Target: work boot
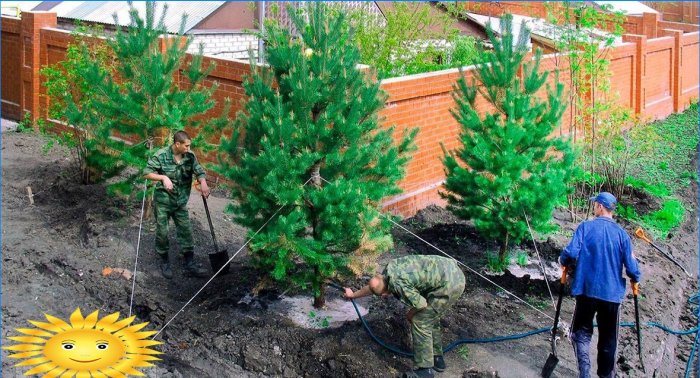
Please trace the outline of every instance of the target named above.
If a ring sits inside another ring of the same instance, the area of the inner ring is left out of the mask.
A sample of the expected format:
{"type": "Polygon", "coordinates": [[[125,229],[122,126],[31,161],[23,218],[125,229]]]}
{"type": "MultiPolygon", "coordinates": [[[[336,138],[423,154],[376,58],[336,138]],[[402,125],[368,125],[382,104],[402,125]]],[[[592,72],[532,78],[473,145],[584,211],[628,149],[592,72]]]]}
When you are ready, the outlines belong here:
{"type": "Polygon", "coordinates": [[[184,254],[184,276],[204,278],[208,276],[208,271],[199,265],[194,262],[193,253],[192,252],[184,254]]]}
{"type": "Polygon", "coordinates": [[[432,368],[420,368],[404,373],[403,372],[402,378],[434,378],[434,372],[432,368]]]}
{"type": "Polygon", "coordinates": [[[438,355],[440,356],[434,356],[434,364],[433,369],[438,372],[444,372],[446,368],[446,364],[442,355],[438,355]]]}
{"type": "Polygon", "coordinates": [[[166,255],[161,255],[161,260],[160,267],[162,276],[167,279],[171,279],[173,278],[173,274],[169,260],[167,253],[166,255]]]}

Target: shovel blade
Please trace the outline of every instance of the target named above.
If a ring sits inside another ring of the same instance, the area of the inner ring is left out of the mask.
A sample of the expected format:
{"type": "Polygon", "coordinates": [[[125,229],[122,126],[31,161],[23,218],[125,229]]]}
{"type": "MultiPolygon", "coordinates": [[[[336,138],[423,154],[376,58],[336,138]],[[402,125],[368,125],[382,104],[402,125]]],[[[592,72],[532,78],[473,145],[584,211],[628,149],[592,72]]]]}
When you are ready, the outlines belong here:
{"type": "Polygon", "coordinates": [[[550,352],[549,356],[546,361],[541,373],[541,377],[544,378],[548,378],[550,377],[559,361],[558,357],[550,352]]]}
{"type": "Polygon", "coordinates": [[[223,250],[216,253],[210,254],[208,255],[213,272],[216,273],[223,267],[223,269],[220,274],[228,274],[230,266],[228,263],[229,258],[227,250],[223,250]]]}

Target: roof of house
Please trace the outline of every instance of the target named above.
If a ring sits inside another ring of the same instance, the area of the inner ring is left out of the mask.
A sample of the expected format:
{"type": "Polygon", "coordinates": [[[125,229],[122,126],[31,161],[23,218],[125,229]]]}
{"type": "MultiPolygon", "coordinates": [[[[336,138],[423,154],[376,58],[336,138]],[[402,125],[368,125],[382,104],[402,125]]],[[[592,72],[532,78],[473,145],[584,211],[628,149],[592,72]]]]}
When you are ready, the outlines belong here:
{"type": "MultiPolygon", "coordinates": [[[[123,1],[62,1],[58,2],[52,1],[45,1],[37,6],[57,13],[57,18],[87,21],[111,25],[115,25],[114,15],[117,16],[118,24],[125,27],[130,23],[129,11],[130,7],[128,3],[123,1]],[[52,7],[47,3],[54,3],[52,7]]],[[[167,5],[166,17],[164,21],[166,30],[170,33],[178,33],[183,15],[187,15],[184,31],[186,33],[225,4],[225,1],[159,1],[156,13],[156,21],[160,18],[164,9],[163,5],[167,5]]],[[[141,15],[145,15],[146,1],[133,1],[133,5],[141,15]]]]}
{"type": "Polygon", "coordinates": [[[41,3],[41,1],[1,1],[1,9],[0,11],[2,15],[17,17],[17,10],[22,11],[29,11],[41,3]]]}
{"type": "MultiPolygon", "coordinates": [[[[529,30],[532,37],[545,42],[552,43],[561,38],[564,26],[549,23],[542,19],[519,15],[513,15],[513,22],[514,44],[518,38],[522,23],[529,30]]],[[[467,13],[468,17],[483,26],[490,22],[493,30],[498,34],[500,30],[500,18],[493,16],[487,16],[471,13],[467,13]]],[[[599,40],[609,37],[614,37],[611,33],[602,30],[594,29],[588,29],[587,33],[591,41],[599,40]]],[[[615,37],[614,44],[622,43],[622,39],[619,37],[615,37]]],[[[528,47],[531,46],[530,41],[528,41],[528,47]]]]}
{"type": "Polygon", "coordinates": [[[636,1],[593,1],[596,5],[601,6],[611,6],[613,11],[621,11],[627,15],[641,15],[644,13],[658,13],[657,11],[650,7],[640,2],[636,1]]]}
{"type": "MultiPolygon", "coordinates": [[[[497,35],[500,34],[500,17],[483,15],[472,13],[466,13],[467,17],[486,29],[486,25],[490,24],[491,28],[497,35]]],[[[528,27],[527,22],[530,17],[528,17],[517,15],[513,15],[513,44],[515,45],[520,38],[521,26],[524,22],[528,30],[532,30],[528,27]]],[[[531,40],[528,39],[526,45],[528,49],[532,49],[531,40]]]]}

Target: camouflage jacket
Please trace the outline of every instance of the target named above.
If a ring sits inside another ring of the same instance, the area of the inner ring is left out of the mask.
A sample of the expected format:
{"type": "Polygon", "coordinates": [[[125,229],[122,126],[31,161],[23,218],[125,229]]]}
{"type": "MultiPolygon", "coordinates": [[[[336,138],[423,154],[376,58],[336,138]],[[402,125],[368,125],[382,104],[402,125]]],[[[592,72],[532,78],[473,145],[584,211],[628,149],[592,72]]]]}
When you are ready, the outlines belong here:
{"type": "Polygon", "coordinates": [[[154,196],[157,203],[179,206],[185,205],[188,202],[191,190],[193,174],[198,179],[206,176],[205,171],[198,161],[196,157],[191,151],[184,154],[179,164],[175,161],[172,149],[172,145],[159,150],[150,158],[144,171],[144,174],[155,173],[162,175],[166,175],[173,183],[173,188],[172,192],[166,191],[162,182],[157,182],[154,196]]]}
{"type": "Polygon", "coordinates": [[[453,260],[445,257],[430,255],[413,255],[396,259],[388,263],[384,275],[388,283],[388,288],[391,293],[406,305],[420,310],[426,308],[434,298],[442,297],[450,291],[451,286],[463,284],[464,276],[461,270],[453,260]]]}

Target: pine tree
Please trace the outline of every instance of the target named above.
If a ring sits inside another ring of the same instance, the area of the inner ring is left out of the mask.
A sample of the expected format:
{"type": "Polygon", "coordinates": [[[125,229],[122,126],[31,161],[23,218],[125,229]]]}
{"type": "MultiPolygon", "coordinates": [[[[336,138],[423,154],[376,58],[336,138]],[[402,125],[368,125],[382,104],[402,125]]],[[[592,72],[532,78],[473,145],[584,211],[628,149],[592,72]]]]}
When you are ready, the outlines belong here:
{"type": "Polygon", "coordinates": [[[397,147],[393,141],[393,128],[381,128],[378,113],[383,107],[387,97],[369,73],[358,70],[359,52],[352,42],[351,33],[344,15],[321,3],[311,3],[302,11],[288,10],[299,34],[292,37],[289,30],[271,22],[267,24],[265,59],[269,67],[253,72],[244,85],[248,98],[244,112],[239,113],[235,131],[231,139],[223,139],[222,146],[226,161],[235,163],[222,165],[221,172],[234,183],[231,208],[237,222],[253,231],[263,228],[254,238],[250,247],[255,263],[277,280],[293,283],[313,290],[315,307],[323,307],[325,300],[323,281],[334,274],[359,274],[371,264],[376,256],[392,246],[388,222],[380,216],[380,199],[400,192],[396,182],[403,177],[415,131],[405,135],[397,147]]]}
{"type": "Polygon", "coordinates": [[[110,176],[114,173],[99,167],[97,163],[107,158],[105,144],[98,139],[95,131],[104,121],[104,116],[95,104],[101,96],[101,92],[86,79],[88,70],[96,70],[105,74],[111,71],[114,63],[105,44],[93,43],[89,42],[103,36],[102,27],[91,27],[78,24],[71,34],[72,42],[68,45],[65,59],[57,64],[42,68],[41,73],[45,78],[44,82],[49,100],[48,117],[61,123],[45,123],[42,130],[51,140],[65,146],[71,151],[82,184],[94,184],[102,178],[110,176]],[[70,124],[71,128],[62,127],[70,124]]]}
{"type": "MultiPolygon", "coordinates": [[[[164,21],[167,14],[167,4],[163,7],[160,18],[156,20],[156,4],[151,1],[145,3],[145,20],[140,16],[138,10],[132,6],[129,13],[131,21],[125,31],[120,28],[106,42],[114,62],[110,71],[96,64],[89,65],[82,71],[96,96],[91,99],[92,112],[85,113],[89,118],[83,121],[93,126],[94,138],[88,141],[88,147],[102,152],[90,161],[91,165],[104,172],[122,173],[124,179],[112,185],[111,190],[128,191],[135,180],[140,178],[149,156],[157,148],[169,144],[172,131],[188,128],[199,130],[208,129],[226,124],[226,109],[220,118],[206,118],[201,116],[215,105],[212,95],[217,85],[207,88],[202,84],[214,66],[203,69],[201,52],[188,61],[186,52],[192,40],[183,35],[186,15],[182,20],[179,32],[176,36],[168,34],[164,21]]],[[[197,135],[193,143],[201,141],[203,135],[197,135]]]]}
{"type": "Polygon", "coordinates": [[[548,84],[546,102],[538,97],[538,92],[546,82],[547,73],[539,73],[541,53],[537,52],[534,62],[524,63],[527,52],[528,31],[522,27],[516,43],[512,28],[512,16],[506,15],[501,19],[499,39],[490,27],[486,31],[494,50],[480,49],[485,58],[475,71],[476,80],[468,85],[463,75],[456,85],[453,94],[456,104],[452,114],[462,127],[460,149],[451,153],[445,152],[444,163],[447,178],[443,197],[447,199],[449,209],[458,217],[473,221],[476,228],[483,236],[500,242],[500,262],[505,262],[509,243],[520,243],[528,234],[528,221],[534,230],[541,230],[551,218],[554,207],[568,189],[574,155],[569,144],[560,138],[549,138],[559,124],[566,106],[563,102],[563,85],[558,82],[553,90],[548,84]],[[476,104],[477,95],[483,96],[493,107],[493,111],[480,116],[476,104]],[[522,76],[517,75],[522,65],[522,76]]]}

